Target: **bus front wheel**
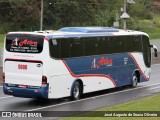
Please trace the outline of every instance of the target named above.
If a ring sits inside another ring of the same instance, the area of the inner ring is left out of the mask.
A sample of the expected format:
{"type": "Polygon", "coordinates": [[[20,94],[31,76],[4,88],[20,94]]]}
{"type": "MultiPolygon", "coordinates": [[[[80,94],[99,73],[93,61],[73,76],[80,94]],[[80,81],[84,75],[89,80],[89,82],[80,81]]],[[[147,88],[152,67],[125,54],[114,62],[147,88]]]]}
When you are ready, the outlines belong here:
{"type": "Polygon", "coordinates": [[[76,100],[80,99],[81,93],[81,87],[79,82],[75,82],[73,86],[71,94],[71,98],[72,100],[76,100]]]}

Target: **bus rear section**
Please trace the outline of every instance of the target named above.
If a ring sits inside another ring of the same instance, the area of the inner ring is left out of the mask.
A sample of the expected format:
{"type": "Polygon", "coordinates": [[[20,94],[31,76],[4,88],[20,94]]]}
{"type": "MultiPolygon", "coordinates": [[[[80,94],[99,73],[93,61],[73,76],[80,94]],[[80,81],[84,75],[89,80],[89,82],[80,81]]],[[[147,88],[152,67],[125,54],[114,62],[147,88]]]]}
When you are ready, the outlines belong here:
{"type": "Polygon", "coordinates": [[[42,36],[29,34],[21,34],[15,33],[17,34],[7,34],[4,47],[3,71],[3,78],[4,82],[3,87],[4,93],[8,95],[12,95],[17,97],[38,98],[43,98],[47,99],[48,97],[48,91],[47,78],[48,77],[44,76],[43,69],[44,63],[42,57],[43,59],[43,53],[44,39],[42,36]]]}

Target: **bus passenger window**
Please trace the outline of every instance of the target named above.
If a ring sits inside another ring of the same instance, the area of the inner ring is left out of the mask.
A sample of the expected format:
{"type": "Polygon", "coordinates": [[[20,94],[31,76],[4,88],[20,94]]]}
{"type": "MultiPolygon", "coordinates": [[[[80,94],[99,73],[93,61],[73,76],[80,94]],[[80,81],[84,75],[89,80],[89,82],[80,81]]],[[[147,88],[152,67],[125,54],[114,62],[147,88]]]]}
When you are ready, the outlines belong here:
{"type": "Polygon", "coordinates": [[[123,47],[122,40],[118,37],[111,37],[109,38],[110,42],[110,52],[113,53],[119,53],[123,52],[123,47]]]}
{"type": "Polygon", "coordinates": [[[96,55],[97,55],[97,41],[98,43],[97,38],[93,37],[94,38],[85,38],[85,56],[96,55]]]}
{"type": "Polygon", "coordinates": [[[77,57],[84,56],[84,39],[80,38],[72,38],[70,39],[71,45],[71,57],[77,57]]]}
{"type": "Polygon", "coordinates": [[[64,58],[70,58],[71,56],[71,46],[70,39],[61,39],[61,57],[64,58]]]}
{"type": "Polygon", "coordinates": [[[151,52],[150,47],[149,38],[148,37],[143,35],[142,37],[143,45],[143,53],[144,61],[146,66],[149,67],[151,66],[151,52]]]}
{"type": "Polygon", "coordinates": [[[108,54],[109,53],[108,46],[108,37],[99,37],[98,40],[98,54],[108,54]]]}
{"type": "Polygon", "coordinates": [[[134,50],[132,51],[142,52],[142,47],[141,36],[134,36],[134,40],[132,42],[132,46],[134,46],[134,50]]]}
{"type": "Polygon", "coordinates": [[[49,48],[51,57],[56,58],[60,58],[61,57],[60,50],[60,40],[53,40],[55,39],[49,41],[49,48]]]}

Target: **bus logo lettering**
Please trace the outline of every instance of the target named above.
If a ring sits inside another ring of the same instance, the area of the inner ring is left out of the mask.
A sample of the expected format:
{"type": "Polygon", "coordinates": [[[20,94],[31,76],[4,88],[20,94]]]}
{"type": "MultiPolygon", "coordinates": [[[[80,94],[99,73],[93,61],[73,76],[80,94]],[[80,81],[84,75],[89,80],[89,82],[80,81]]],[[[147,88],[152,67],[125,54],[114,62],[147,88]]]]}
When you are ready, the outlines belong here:
{"type": "Polygon", "coordinates": [[[112,59],[105,58],[103,55],[102,58],[96,62],[96,58],[95,57],[92,63],[91,68],[100,68],[100,67],[105,65],[108,66],[112,66],[113,61],[112,60],[112,59]]]}
{"type": "Polygon", "coordinates": [[[15,38],[12,42],[11,46],[12,45],[18,46],[18,42],[19,38],[15,38]]]}
{"type": "Polygon", "coordinates": [[[28,45],[32,45],[37,46],[38,44],[38,42],[35,42],[31,40],[26,39],[22,41],[19,43],[19,46],[28,45]]]}
{"type": "Polygon", "coordinates": [[[31,45],[35,46],[39,45],[37,44],[39,43],[31,40],[26,39],[20,42],[19,41],[19,45],[18,42],[19,38],[15,38],[12,42],[12,44],[10,45],[21,46],[28,45],[33,46],[31,45]]]}
{"type": "Polygon", "coordinates": [[[21,70],[27,70],[27,65],[19,64],[18,65],[18,69],[21,70]]]}

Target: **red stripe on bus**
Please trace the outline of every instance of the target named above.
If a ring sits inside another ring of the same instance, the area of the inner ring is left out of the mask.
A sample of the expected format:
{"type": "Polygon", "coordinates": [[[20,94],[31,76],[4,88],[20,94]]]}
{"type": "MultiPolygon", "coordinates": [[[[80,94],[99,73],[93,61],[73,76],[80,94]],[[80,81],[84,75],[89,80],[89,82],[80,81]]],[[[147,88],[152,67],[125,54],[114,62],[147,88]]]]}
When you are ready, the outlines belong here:
{"type": "Polygon", "coordinates": [[[114,81],[110,76],[102,74],[85,74],[77,75],[73,74],[69,67],[64,60],[62,60],[64,64],[68,70],[72,77],[78,78],[81,77],[104,77],[109,79],[114,85],[116,88],[116,85],[114,81]]]}
{"type": "Polygon", "coordinates": [[[132,57],[132,58],[136,64],[142,75],[146,80],[148,80],[150,79],[146,77],[139,65],[137,61],[131,53],[128,54],[132,57]]]}
{"type": "Polygon", "coordinates": [[[42,61],[38,60],[31,60],[19,59],[12,58],[8,58],[4,60],[7,61],[20,61],[27,62],[31,62],[44,63],[42,61]]]}
{"type": "Polygon", "coordinates": [[[44,40],[49,41],[49,38],[46,38],[45,36],[44,40]]]}

